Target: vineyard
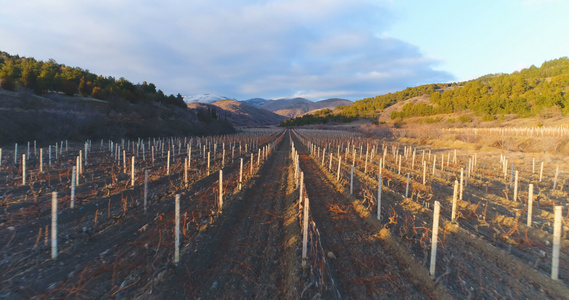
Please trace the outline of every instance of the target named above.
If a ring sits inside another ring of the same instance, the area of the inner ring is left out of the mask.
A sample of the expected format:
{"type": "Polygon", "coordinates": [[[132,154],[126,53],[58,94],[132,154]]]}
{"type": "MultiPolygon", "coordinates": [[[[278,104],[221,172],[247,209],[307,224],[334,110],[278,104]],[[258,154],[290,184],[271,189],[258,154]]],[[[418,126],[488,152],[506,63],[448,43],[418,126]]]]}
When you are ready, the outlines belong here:
{"type": "Polygon", "coordinates": [[[224,299],[347,299],[392,298],[433,299],[508,298],[557,299],[569,296],[569,213],[566,187],[569,176],[565,165],[508,153],[465,151],[399,144],[390,140],[366,138],[345,131],[258,129],[227,136],[87,141],[79,145],[63,141],[39,147],[34,142],[0,150],[0,298],[13,299],[91,298],[224,299]]]}

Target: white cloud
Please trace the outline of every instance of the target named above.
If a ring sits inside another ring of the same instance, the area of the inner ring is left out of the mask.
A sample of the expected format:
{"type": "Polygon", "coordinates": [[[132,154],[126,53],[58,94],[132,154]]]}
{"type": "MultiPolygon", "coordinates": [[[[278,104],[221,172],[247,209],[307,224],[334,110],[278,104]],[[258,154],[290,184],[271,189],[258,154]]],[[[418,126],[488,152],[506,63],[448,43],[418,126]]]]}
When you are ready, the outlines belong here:
{"type": "Polygon", "coordinates": [[[237,98],[289,96],[294,95],[335,95],[353,98],[372,96],[374,91],[391,91],[409,86],[409,82],[449,81],[452,77],[449,73],[434,70],[438,62],[424,57],[416,47],[398,39],[379,35],[388,27],[392,17],[387,9],[366,0],[345,1],[339,0],[210,1],[201,0],[187,1],[117,1],[103,0],[88,3],[69,0],[49,1],[16,1],[3,5],[9,8],[0,12],[0,40],[9,42],[5,51],[41,59],[55,58],[60,63],[87,68],[98,74],[124,77],[135,82],[150,81],[168,93],[196,94],[209,92],[237,98]]]}

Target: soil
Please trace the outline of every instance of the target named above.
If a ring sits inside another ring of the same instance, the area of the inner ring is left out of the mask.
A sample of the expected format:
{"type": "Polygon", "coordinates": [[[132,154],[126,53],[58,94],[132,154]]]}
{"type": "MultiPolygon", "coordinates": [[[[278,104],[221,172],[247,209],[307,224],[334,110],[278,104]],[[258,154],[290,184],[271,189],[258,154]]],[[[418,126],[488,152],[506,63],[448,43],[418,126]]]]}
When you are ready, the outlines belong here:
{"type": "MultiPolygon", "coordinates": [[[[325,144],[307,131],[283,131],[279,133],[270,131],[240,138],[243,142],[273,146],[259,165],[259,151],[254,147],[253,172],[249,172],[251,153],[244,153],[244,187],[239,189],[239,157],[221,166],[219,152],[208,175],[201,148],[194,151],[189,183],[183,182],[183,151],[175,159],[170,175],[165,175],[165,158],[161,157],[154,164],[143,162],[150,171],[149,206],[144,210],[142,182],[138,176],[134,187],[130,187],[130,177],[105,149],[92,153],[89,165],[78,186],[76,208],[69,208],[70,166],[74,160],[73,150],[64,155],[45,174],[33,173],[28,185],[20,186],[17,167],[4,163],[1,170],[0,255],[0,299],[110,298],[115,299],[437,299],[501,298],[558,299],[569,297],[565,272],[559,281],[550,280],[544,273],[548,266],[545,258],[535,263],[535,252],[550,247],[537,242],[540,236],[550,235],[548,229],[519,230],[504,234],[514,228],[512,207],[520,204],[506,202],[496,196],[497,190],[482,193],[484,180],[471,180],[461,203],[459,226],[448,221],[448,208],[442,211],[437,267],[434,276],[428,275],[433,199],[448,203],[449,183],[455,177],[442,171],[425,186],[414,181],[410,198],[403,197],[405,177],[395,172],[392,161],[385,170],[382,209],[379,220],[376,215],[377,165],[370,164],[368,172],[362,169],[362,157],[356,159],[354,194],[349,193],[349,157],[344,157],[340,181],[317,154],[309,154],[308,141],[325,144]],[[304,197],[308,198],[310,214],[307,241],[307,258],[303,259],[302,211],[307,202],[301,201],[292,151],[292,142],[298,152],[299,166],[304,178],[304,197]],[[50,191],[60,191],[58,228],[59,256],[55,260],[50,257],[50,191]],[[181,245],[179,262],[174,262],[174,194],[181,197],[181,245]],[[219,169],[223,169],[223,206],[218,203],[219,169]],[[482,226],[478,216],[484,212],[490,226],[482,226]],[[493,241],[487,238],[495,228],[502,229],[493,241]],[[486,202],[488,213],[479,205],[477,196],[486,202]],[[469,216],[467,211],[474,211],[475,217],[469,216]]],[[[544,224],[550,221],[550,208],[540,207],[534,221],[544,224]]],[[[562,249],[562,271],[567,269],[567,251],[562,249]]]]}

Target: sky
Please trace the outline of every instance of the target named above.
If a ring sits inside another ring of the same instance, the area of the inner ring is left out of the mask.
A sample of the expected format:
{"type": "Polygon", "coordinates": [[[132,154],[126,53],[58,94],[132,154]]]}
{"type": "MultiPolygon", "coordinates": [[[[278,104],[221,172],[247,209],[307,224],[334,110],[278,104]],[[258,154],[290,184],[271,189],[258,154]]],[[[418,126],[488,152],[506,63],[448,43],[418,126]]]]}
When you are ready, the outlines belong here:
{"type": "Polygon", "coordinates": [[[534,65],[539,66],[545,61],[569,55],[569,0],[479,0],[475,1],[371,0],[165,0],[157,1],[135,0],[104,0],[92,1],[70,0],[0,0],[0,51],[46,61],[52,58],[61,64],[82,68],[99,75],[125,78],[134,83],[151,82],[167,94],[181,94],[185,96],[208,94],[243,100],[258,97],[269,99],[299,97],[317,100],[335,97],[354,100],[380,95],[423,84],[465,81],[492,73],[510,73],[534,65]]]}

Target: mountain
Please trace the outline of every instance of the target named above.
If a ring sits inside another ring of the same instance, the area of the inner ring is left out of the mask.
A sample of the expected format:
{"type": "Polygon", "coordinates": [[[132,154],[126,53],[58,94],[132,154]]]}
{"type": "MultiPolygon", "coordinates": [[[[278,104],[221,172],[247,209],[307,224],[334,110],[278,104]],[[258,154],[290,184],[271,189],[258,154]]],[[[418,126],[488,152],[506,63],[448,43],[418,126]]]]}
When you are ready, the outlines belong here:
{"type": "Polygon", "coordinates": [[[352,102],[348,100],[334,98],[323,100],[316,102],[309,101],[303,98],[297,98],[293,99],[281,100],[276,100],[277,103],[268,103],[261,106],[261,108],[271,110],[278,114],[284,116],[288,118],[292,118],[300,116],[311,111],[319,110],[328,108],[333,110],[338,106],[352,104],[352,102]],[[276,110],[272,110],[272,109],[278,108],[276,110]]]}
{"type": "Polygon", "coordinates": [[[258,108],[235,100],[222,100],[212,103],[200,103],[196,102],[188,104],[188,108],[212,111],[215,109],[216,116],[223,120],[227,119],[230,123],[236,126],[250,127],[274,125],[277,125],[286,118],[280,115],[274,113],[267,110],[258,108]]]}
{"type": "Polygon", "coordinates": [[[209,94],[201,94],[199,95],[187,96],[183,96],[185,104],[186,103],[192,103],[196,102],[203,103],[213,103],[222,100],[227,99],[231,99],[226,97],[217,95],[209,94]]]}
{"type": "Polygon", "coordinates": [[[304,98],[302,98],[296,97],[298,98],[286,99],[280,99],[267,101],[266,103],[258,107],[274,112],[298,106],[304,104],[309,105],[307,104],[313,103],[313,102],[304,98]]]}
{"type": "Polygon", "coordinates": [[[253,98],[251,99],[240,101],[241,102],[254,107],[259,107],[264,104],[272,100],[269,100],[261,98],[253,98]]]}

